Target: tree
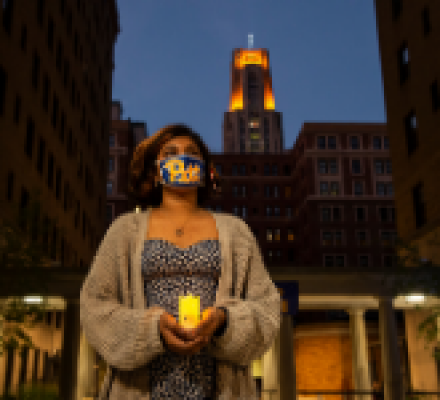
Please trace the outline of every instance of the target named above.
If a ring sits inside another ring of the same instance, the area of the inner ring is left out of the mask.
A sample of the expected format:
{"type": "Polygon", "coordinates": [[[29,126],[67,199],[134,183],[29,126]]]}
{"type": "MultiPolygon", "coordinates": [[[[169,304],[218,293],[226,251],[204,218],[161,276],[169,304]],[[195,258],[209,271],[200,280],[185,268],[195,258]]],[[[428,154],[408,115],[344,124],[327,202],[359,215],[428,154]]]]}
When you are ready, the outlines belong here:
{"type": "MultiPolygon", "coordinates": [[[[50,228],[50,224],[41,222],[40,214],[41,206],[39,191],[34,191],[28,202],[24,200],[20,207],[16,207],[11,218],[0,218],[0,267],[4,273],[11,269],[23,268],[50,267],[54,264],[49,255],[49,250],[47,245],[50,228]]],[[[39,279],[27,279],[26,274],[22,274],[21,278],[14,282],[12,290],[21,293],[25,292],[31,295],[43,295],[43,303],[35,304],[29,303],[21,296],[5,299],[0,304],[0,314],[3,318],[0,322],[0,356],[7,348],[35,348],[31,336],[27,335],[24,328],[34,326],[38,323],[43,321],[47,308],[47,299],[44,295],[46,286],[44,275],[39,279]]],[[[6,204],[2,209],[9,209],[11,204],[6,204]]]]}
{"type": "MultiPolygon", "coordinates": [[[[390,271],[384,270],[385,275],[384,282],[394,291],[395,295],[403,295],[419,293],[437,298],[440,296],[440,265],[432,260],[426,260],[421,258],[418,245],[408,243],[400,238],[397,238],[395,249],[395,261],[396,267],[391,269],[390,271]],[[417,275],[414,274],[414,268],[417,268],[417,275]]],[[[424,335],[427,344],[437,340],[438,330],[437,322],[440,317],[440,306],[434,306],[430,308],[430,315],[421,322],[418,327],[419,337],[424,335]]],[[[440,246],[440,241],[436,238],[426,241],[431,246],[440,246]]],[[[440,351],[435,350],[433,356],[440,361],[440,351]]],[[[416,305],[414,309],[421,310],[422,306],[416,305]]]]}

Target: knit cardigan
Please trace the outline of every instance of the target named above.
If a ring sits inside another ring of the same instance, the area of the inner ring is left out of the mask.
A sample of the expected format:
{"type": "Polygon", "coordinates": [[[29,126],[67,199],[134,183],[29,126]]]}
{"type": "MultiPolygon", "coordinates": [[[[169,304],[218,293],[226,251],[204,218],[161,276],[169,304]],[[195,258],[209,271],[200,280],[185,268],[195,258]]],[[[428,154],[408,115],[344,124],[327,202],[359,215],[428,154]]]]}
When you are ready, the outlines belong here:
{"type": "MultiPolygon", "coordinates": [[[[129,212],[118,217],[108,229],[98,248],[80,294],[80,317],[82,328],[89,343],[107,363],[108,370],[101,389],[99,399],[122,400],[150,400],[149,373],[149,361],[167,351],[160,338],[159,321],[164,309],[158,306],[146,307],[145,302],[141,266],[141,253],[146,235],[151,208],[141,212],[129,212]]],[[[221,272],[214,307],[224,307],[227,311],[227,324],[221,336],[214,336],[207,346],[207,352],[217,360],[216,400],[257,400],[256,389],[251,370],[252,361],[261,357],[271,346],[280,328],[281,318],[281,298],[265,267],[259,246],[251,230],[243,220],[228,213],[211,212],[216,222],[221,252],[221,272]]]]}

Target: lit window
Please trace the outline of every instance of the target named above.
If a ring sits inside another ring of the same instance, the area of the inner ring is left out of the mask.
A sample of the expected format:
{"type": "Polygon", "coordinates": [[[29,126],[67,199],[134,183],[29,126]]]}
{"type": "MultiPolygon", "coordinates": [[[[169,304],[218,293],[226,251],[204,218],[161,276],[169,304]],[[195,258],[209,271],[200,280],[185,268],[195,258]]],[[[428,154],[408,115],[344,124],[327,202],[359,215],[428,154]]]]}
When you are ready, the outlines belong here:
{"type": "Polygon", "coordinates": [[[331,182],[330,187],[330,191],[331,195],[339,195],[339,183],[337,182],[331,182]]]}
{"type": "Polygon", "coordinates": [[[276,241],[280,241],[280,229],[275,229],[275,233],[274,238],[276,241]]]}
{"type": "Polygon", "coordinates": [[[323,195],[328,195],[328,182],[320,182],[320,194],[323,195]]]}
{"type": "Polygon", "coordinates": [[[291,196],[291,188],[290,186],[286,186],[285,189],[285,196],[286,198],[290,198],[291,196]]]}
{"type": "Polygon", "coordinates": [[[266,229],[266,240],[268,241],[272,241],[273,237],[272,236],[272,229],[266,229]]]}
{"type": "Polygon", "coordinates": [[[323,246],[328,246],[332,245],[332,234],[331,232],[325,231],[324,233],[323,231],[322,237],[323,243],[322,241],[323,246]]]}
{"type": "Polygon", "coordinates": [[[288,241],[292,241],[294,240],[294,236],[293,229],[288,229],[288,241]]]}

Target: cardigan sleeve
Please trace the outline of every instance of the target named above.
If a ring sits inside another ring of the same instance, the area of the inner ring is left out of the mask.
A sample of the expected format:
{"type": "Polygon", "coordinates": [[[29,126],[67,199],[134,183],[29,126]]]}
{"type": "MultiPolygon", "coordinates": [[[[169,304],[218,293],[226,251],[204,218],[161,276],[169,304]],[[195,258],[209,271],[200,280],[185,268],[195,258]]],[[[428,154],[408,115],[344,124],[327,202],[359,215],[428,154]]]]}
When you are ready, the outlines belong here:
{"type": "Polygon", "coordinates": [[[119,294],[121,286],[118,266],[122,258],[119,248],[124,248],[120,241],[128,234],[123,215],[117,218],[108,229],[94,257],[89,273],[84,282],[80,295],[80,318],[82,327],[86,337],[92,347],[112,366],[122,370],[131,370],[147,363],[155,357],[166,351],[160,339],[159,324],[160,317],[165,310],[156,306],[145,309],[133,309],[123,304],[119,294]]]}
{"type": "Polygon", "coordinates": [[[233,297],[224,298],[219,300],[217,306],[227,308],[228,314],[228,323],[222,336],[213,338],[213,343],[209,349],[210,354],[216,358],[226,360],[242,366],[249,366],[252,361],[259,358],[268,351],[280,329],[281,319],[281,295],[266,270],[258,243],[248,227],[240,222],[242,229],[237,229],[237,236],[234,240],[237,246],[237,252],[244,251],[244,247],[239,246],[249,246],[248,271],[247,284],[247,291],[244,299],[233,297]]]}

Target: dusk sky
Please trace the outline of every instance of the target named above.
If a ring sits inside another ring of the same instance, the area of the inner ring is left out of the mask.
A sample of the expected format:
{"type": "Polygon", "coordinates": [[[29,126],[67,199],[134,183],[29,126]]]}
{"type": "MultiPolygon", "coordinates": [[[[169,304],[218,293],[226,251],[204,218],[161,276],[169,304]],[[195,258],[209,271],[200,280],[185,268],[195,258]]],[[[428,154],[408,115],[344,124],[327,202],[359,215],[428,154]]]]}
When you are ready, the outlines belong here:
{"type": "Polygon", "coordinates": [[[222,152],[222,137],[221,130],[223,114],[228,108],[230,84],[230,66],[233,48],[248,47],[248,33],[254,34],[254,48],[268,48],[276,110],[283,113],[285,149],[292,147],[303,122],[385,122],[385,111],[374,5],[372,0],[118,0],[121,31],[116,41],[112,99],[122,101],[123,118],[146,122],[149,135],[168,123],[185,122],[201,134],[212,152],[222,152]]]}

